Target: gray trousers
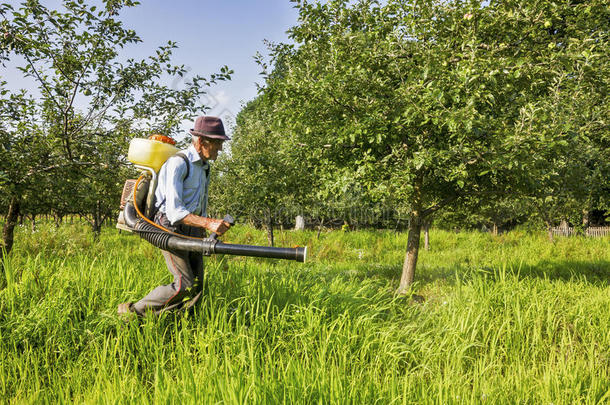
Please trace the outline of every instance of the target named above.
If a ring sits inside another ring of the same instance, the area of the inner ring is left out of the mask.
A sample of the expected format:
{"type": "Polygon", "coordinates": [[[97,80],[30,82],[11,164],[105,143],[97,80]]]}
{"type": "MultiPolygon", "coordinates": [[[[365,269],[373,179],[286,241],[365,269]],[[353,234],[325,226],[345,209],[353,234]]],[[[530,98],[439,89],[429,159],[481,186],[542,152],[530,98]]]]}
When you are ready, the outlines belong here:
{"type": "MultiPolygon", "coordinates": [[[[203,257],[201,253],[178,251],[162,251],[168,269],[173,276],[173,283],[156,287],[147,295],[139,301],[132,305],[132,310],[140,315],[150,311],[158,315],[165,311],[184,310],[192,307],[200,298],[203,292],[204,274],[203,257]]],[[[170,230],[184,235],[202,237],[204,233],[203,229],[184,225],[172,226],[163,213],[158,212],[154,221],[170,230]]]]}

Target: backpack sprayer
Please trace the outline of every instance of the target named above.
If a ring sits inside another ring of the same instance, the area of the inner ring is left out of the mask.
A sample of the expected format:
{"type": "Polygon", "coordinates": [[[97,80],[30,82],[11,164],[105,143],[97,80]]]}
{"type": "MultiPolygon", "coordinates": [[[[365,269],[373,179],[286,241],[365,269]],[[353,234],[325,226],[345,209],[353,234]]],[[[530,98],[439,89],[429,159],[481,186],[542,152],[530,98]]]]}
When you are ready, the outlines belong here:
{"type": "MultiPolygon", "coordinates": [[[[207,256],[213,254],[221,254],[273,258],[306,262],[307,247],[283,248],[223,243],[213,234],[207,238],[197,238],[176,233],[152,221],[155,211],[155,192],[158,180],[158,172],[167,159],[179,152],[172,138],[161,135],[153,135],[148,139],[131,139],[128,155],[128,160],[144,173],[136,180],[132,179],[126,180],[121,199],[120,213],[117,223],[117,228],[136,233],[141,237],[160,249],[197,252],[207,256]]],[[[223,220],[230,224],[234,225],[234,220],[230,215],[226,215],[223,220]]]]}

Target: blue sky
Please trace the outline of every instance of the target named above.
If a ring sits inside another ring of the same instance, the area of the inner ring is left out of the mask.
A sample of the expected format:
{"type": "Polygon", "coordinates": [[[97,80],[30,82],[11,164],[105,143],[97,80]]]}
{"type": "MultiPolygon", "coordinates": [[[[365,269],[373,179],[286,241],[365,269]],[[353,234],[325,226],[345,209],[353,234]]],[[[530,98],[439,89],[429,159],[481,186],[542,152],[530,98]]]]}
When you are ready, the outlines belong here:
{"type": "Polygon", "coordinates": [[[177,42],[180,48],[175,51],[175,62],[187,66],[192,74],[201,74],[205,76],[218,71],[224,64],[235,71],[232,80],[211,88],[208,103],[212,108],[208,114],[225,116],[236,115],[242,103],[256,97],[256,82],[262,83],[260,71],[253,58],[257,51],[265,52],[264,39],[276,42],[287,42],[286,31],[297,22],[297,12],[288,0],[262,0],[258,1],[238,0],[173,0],[143,0],[141,5],[122,13],[122,19],[127,26],[132,26],[145,42],[138,47],[138,56],[143,57],[151,53],[156,46],[166,43],[170,39],[177,42]]]}
{"type": "MultiPolygon", "coordinates": [[[[273,42],[284,42],[288,40],[286,31],[297,22],[297,12],[288,0],[261,0],[257,1],[237,0],[141,0],[141,4],[134,8],[123,10],[120,17],[126,27],[134,29],[144,42],[129,50],[129,57],[142,58],[154,53],[154,49],[170,40],[177,42],[179,47],[174,53],[174,63],[183,64],[188,68],[190,73],[185,78],[197,74],[207,76],[218,71],[224,64],[235,71],[232,80],[211,88],[207,102],[212,109],[207,114],[220,115],[228,121],[239,111],[243,102],[250,100],[256,96],[256,82],[261,83],[260,70],[253,58],[257,51],[265,54],[266,50],[263,40],[267,39],[273,42]]],[[[11,88],[24,87],[16,71],[10,69],[0,74],[5,77],[11,88]]],[[[62,2],[55,0],[43,0],[43,4],[50,8],[56,7],[62,2]]],[[[9,1],[14,7],[18,7],[21,1],[9,1]]],[[[179,82],[167,84],[179,86],[179,82]]],[[[185,129],[191,124],[185,123],[185,129]]],[[[94,0],[92,4],[100,3],[94,0]]]]}

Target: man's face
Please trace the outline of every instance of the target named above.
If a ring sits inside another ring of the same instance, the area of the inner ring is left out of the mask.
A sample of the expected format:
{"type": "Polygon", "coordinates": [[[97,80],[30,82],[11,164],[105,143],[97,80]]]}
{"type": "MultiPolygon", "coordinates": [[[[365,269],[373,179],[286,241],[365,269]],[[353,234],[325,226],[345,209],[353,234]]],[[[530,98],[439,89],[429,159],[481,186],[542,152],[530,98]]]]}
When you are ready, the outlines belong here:
{"type": "Polygon", "coordinates": [[[220,151],[222,151],[224,140],[203,138],[204,137],[199,137],[197,144],[195,145],[198,152],[201,158],[206,161],[211,160],[216,160],[220,151]]]}

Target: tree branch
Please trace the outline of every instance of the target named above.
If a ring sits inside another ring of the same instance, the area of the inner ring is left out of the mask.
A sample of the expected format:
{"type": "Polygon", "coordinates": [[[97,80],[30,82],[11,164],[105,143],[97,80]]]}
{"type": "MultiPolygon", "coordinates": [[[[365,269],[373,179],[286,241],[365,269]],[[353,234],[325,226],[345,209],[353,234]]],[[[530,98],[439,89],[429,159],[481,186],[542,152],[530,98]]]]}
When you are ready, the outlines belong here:
{"type": "Polygon", "coordinates": [[[77,166],[94,166],[98,163],[90,162],[68,162],[68,163],[52,165],[44,168],[38,169],[30,169],[27,174],[27,176],[38,174],[40,173],[52,171],[58,169],[64,168],[70,166],[76,165],[77,166]]]}
{"type": "Polygon", "coordinates": [[[424,218],[437,211],[450,203],[454,201],[460,196],[459,194],[455,194],[446,198],[440,202],[426,209],[422,210],[422,218],[424,218]]]}

